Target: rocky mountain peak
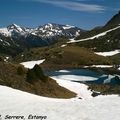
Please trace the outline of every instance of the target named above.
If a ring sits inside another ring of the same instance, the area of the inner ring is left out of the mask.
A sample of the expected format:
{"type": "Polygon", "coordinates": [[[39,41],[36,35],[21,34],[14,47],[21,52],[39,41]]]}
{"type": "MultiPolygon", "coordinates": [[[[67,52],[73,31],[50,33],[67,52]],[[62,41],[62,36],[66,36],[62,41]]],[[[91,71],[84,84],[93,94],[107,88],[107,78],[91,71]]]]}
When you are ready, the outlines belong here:
{"type": "Polygon", "coordinates": [[[117,14],[112,17],[113,18],[109,20],[105,26],[110,27],[111,26],[115,26],[120,24],[120,10],[117,14]]]}

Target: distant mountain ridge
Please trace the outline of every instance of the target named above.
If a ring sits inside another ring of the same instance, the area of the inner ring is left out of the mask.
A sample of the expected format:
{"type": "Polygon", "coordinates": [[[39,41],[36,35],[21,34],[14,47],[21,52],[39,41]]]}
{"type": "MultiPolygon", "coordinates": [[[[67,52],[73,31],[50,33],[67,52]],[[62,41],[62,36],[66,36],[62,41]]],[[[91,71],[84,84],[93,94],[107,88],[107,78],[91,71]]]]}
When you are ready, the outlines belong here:
{"type": "Polygon", "coordinates": [[[77,27],[69,25],[62,25],[53,23],[49,23],[47,24],[46,24],[42,26],[40,26],[36,28],[27,28],[19,26],[15,24],[12,24],[8,26],[5,28],[0,28],[0,35],[2,35],[8,37],[18,37],[17,35],[26,37],[26,36],[30,34],[41,37],[42,38],[46,38],[58,36],[65,36],[69,38],[72,37],[78,36],[83,30],[77,27]]]}
{"type": "Polygon", "coordinates": [[[16,49],[16,48],[21,50],[18,51],[22,51],[22,49],[34,47],[41,47],[50,45],[57,42],[59,38],[64,37],[69,39],[77,36],[81,34],[84,30],[81,29],[77,27],[69,25],[62,25],[53,23],[49,23],[44,25],[36,28],[28,28],[19,26],[15,24],[12,24],[8,26],[5,28],[0,28],[0,51],[7,53],[14,54],[16,49]]]}

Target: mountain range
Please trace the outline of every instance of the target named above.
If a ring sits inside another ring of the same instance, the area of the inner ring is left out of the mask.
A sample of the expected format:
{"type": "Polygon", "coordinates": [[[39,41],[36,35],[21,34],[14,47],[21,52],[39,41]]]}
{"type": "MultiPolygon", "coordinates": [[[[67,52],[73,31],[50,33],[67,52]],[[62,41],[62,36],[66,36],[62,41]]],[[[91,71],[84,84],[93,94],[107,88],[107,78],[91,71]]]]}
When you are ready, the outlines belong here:
{"type": "Polygon", "coordinates": [[[19,26],[15,24],[10,25],[5,28],[1,28],[0,31],[0,46],[1,52],[9,53],[15,55],[13,54],[17,54],[14,51],[16,48],[18,52],[23,51],[23,49],[28,48],[34,47],[49,46],[49,45],[57,42],[59,37],[71,38],[75,37],[79,35],[85,30],[83,30],[77,27],[68,25],[63,25],[51,23],[49,23],[44,25],[33,29],[34,28],[28,28],[19,26]]]}
{"type": "Polygon", "coordinates": [[[55,43],[59,42],[63,40],[67,42],[69,40],[73,38],[74,38],[75,42],[77,41],[76,45],[81,47],[94,48],[95,51],[107,51],[116,49],[120,49],[120,25],[120,12],[119,12],[109,20],[106,24],[106,25],[99,27],[95,27],[94,29],[87,31],[89,30],[84,30],[80,28],[74,26],[68,25],[62,25],[53,23],[49,23],[41,26],[39,26],[36,28],[32,28],[22,27],[15,24],[12,24],[4,28],[0,28],[0,53],[2,53],[14,56],[15,55],[27,49],[38,47],[48,46],[55,43]],[[105,35],[99,36],[99,34],[105,34],[103,33],[107,31],[108,31],[105,35]],[[117,27],[119,28],[115,29],[113,29],[117,27]],[[99,37],[96,36],[98,35],[99,37]],[[91,39],[92,36],[92,41],[91,39]],[[87,38],[87,42],[86,40],[87,38]]]}

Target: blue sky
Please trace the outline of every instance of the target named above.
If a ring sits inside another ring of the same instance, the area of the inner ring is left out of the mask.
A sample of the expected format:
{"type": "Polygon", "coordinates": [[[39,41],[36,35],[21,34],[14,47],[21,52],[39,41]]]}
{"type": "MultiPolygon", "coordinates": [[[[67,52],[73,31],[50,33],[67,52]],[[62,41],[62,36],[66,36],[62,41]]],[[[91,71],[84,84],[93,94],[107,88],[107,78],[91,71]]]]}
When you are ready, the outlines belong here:
{"type": "Polygon", "coordinates": [[[104,25],[110,18],[120,10],[120,0],[0,0],[0,15],[1,13],[0,22],[0,27],[3,27],[13,23],[15,23],[22,26],[35,27],[42,25],[46,23],[51,23],[68,24],[72,25],[85,29],[91,29],[95,27],[96,26],[104,25]]]}

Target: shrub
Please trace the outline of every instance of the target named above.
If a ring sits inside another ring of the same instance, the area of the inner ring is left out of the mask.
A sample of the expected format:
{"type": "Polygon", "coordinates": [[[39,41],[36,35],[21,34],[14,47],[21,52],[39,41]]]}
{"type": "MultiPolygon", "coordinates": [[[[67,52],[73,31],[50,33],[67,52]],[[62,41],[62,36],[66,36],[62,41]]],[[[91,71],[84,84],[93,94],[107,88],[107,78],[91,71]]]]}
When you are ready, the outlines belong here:
{"type": "Polygon", "coordinates": [[[21,66],[20,65],[17,69],[17,73],[18,75],[22,75],[25,74],[24,68],[21,66]]]}
{"type": "Polygon", "coordinates": [[[39,65],[35,65],[33,69],[28,69],[26,81],[30,83],[32,83],[36,81],[41,80],[42,82],[46,82],[47,78],[47,76],[45,76],[43,71],[39,65]]]}
{"type": "Polygon", "coordinates": [[[36,77],[42,80],[45,80],[46,79],[46,75],[45,77],[44,73],[42,69],[39,65],[35,65],[33,69],[36,75],[36,77]]]}
{"type": "Polygon", "coordinates": [[[37,80],[37,78],[35,72],[34,73],[33,69],[28,69],[27,74],[26,81],[30,83],[32,83],[37,80]]]}

